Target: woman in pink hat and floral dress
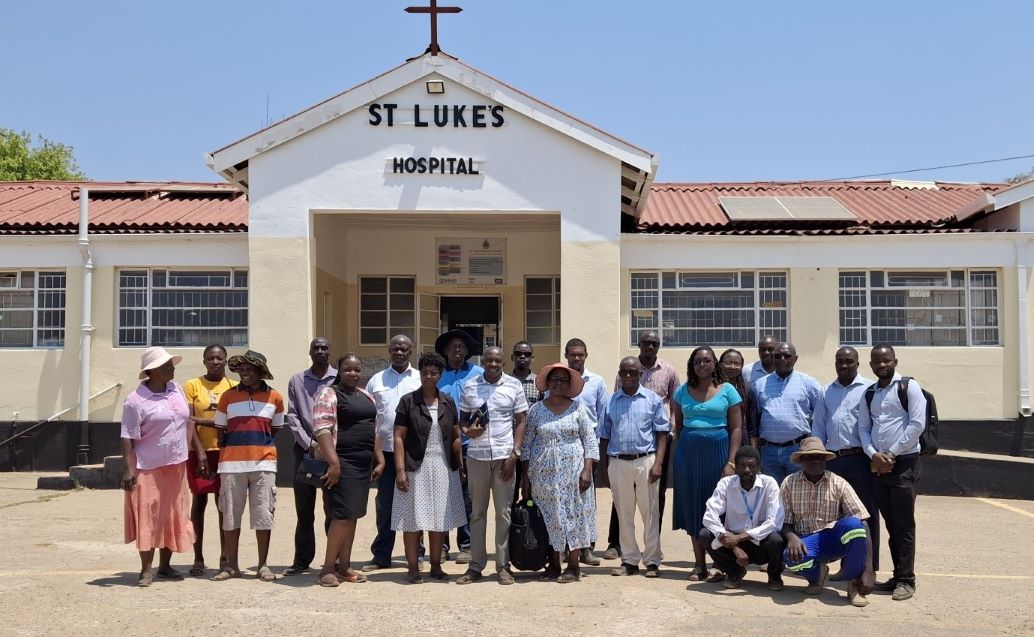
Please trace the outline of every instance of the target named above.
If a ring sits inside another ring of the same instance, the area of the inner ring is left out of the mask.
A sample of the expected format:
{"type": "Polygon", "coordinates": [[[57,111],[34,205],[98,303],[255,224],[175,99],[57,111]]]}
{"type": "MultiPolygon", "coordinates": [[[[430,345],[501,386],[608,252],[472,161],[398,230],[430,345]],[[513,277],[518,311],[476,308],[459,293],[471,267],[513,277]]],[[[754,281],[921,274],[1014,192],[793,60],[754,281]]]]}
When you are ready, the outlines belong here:
{"type": "Polygon", "coordinates": [[[159,347],[150,347],[143,352],[140,376],[142,383],[125,399],[121,425],[121,442],[124,464],[122,486],[125,492],[125,543],[135,542],[140,555],[141,569],[138,585],[142,587],[150,586],[156,576],[161,579],[182,580],[184,576],[170,566],[172,552],[187,552],[192,550],[195,537],[190,518],[190,495],[186,479],[188,448],[198,453],[198,472],[210,474],[205,454],[194,427],[189,426],[189,408],[180,386],[173,382],[175,367],[182,359],[159,347]],[[159,566],[156,572],[152,566],[155,549],[159,551],[159,566]]]}

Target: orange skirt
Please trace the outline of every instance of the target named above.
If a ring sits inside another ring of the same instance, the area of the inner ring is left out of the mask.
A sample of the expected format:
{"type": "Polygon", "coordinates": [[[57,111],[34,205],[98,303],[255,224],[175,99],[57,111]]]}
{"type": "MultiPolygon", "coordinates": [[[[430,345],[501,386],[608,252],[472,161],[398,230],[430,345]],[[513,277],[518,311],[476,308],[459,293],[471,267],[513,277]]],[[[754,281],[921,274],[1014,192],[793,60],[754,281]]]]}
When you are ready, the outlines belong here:
{"type": "Polygon", "coordinates": [[[148,470],[138,470],[137,483],[133,491],[125,493],[125,544],[135,541],[139,551],[144,552],[156,549],[169,549],[175,552],[190,552],[196,536],[190,519],[190,497],[186,477],[186,462],[148,470]]]}

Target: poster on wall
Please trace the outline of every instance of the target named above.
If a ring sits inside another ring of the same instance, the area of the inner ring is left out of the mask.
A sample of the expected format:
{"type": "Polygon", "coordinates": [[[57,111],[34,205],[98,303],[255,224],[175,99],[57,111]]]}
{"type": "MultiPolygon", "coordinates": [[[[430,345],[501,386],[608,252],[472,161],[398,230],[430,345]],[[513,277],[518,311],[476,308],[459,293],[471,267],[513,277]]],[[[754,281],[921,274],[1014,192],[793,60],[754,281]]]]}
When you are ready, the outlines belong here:
{"type": "Polygon", "coordinates": [[[438,285],[504,285],[506,238],[437,238],[437,252],[436,277],[438,285]]]}

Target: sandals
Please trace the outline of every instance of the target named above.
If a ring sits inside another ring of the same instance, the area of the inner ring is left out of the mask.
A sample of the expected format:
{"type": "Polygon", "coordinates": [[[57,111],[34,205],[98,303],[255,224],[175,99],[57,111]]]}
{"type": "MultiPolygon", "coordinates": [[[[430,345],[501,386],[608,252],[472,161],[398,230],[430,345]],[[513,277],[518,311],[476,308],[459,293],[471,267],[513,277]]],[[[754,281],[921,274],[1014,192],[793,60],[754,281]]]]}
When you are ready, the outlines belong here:
{"type": "Polygon", "coordinates": [[[167,570],[158,570],[156,573],[158,578],[173,581],[180,581],[184,579],[184,575],[181,573],[171,568],[167,570]]]}
{"type": "Polygon", "coordinates": [[[340,583],[363,583],[367,582],[367,577],[363,573],[354,571],[350,573],[338,570],[333,574],[340,583]]]}
{"type": "Polygon", "coordinates": [[[151,587],[154,578],[153,573],[145,573],[141,572],[137,585],[139,587],[151,587]]]}
{"type": "Polygon", "coordinates": [[[440,582],[448,582],[450,578],[444,571],[432,571],[428,574],[430,578],[440,582]]]}
{"type": "Polygon", "coordinates": [[[697,582],[706,581],[709,576],[707,569],[695,568],[688,574],[687,580],[697,582]]]}
{"type": "Polygon", "coordinates": [[[557,583],[563,584],[568,583],[576,582],[580,581],[580,571],[576,571],[569,569],[567,569],[556,579],[557,583]]]}
{"type": "Polygon", "coordinates": [[[723,582],[727,580],[727,576],[723,572],[716,570],[706,577],[703,581],[710,583],[718,583],[723,582]]]}
{"type": "Polygon", "coordinates": [[[336,573],[327,573],[319,576],[318,581],[319,585],[325,587],[337,587],[340,585],[341,581],[336,573]]]}
{"type": "Polygon", "coordinates": [[[418,571],[416,572],[408,572],[406,580],[408,584],[422,584],[424,580],[422,574],[418,571]]]}
{"type": "Polygon", "coordinates": [[[262,566],[257,570],[257,575],[260,580],[264,582],[272,582],[276,580],[276,576],[271,569],[267,566],[262,566]]]}
{"type": "Polygon", "coordinates": [[[190,576],[197,577],[203,575],[206,569],[204,561],[196,561],[191,567],[188,572],[190,576]]]}
{"type": "Polygon", "coordinates": [[[226,566],[221,569],[217,574],[209,579],[212,581],[224,581],[235,578],[241,577],[241,574],[239,570],[226,566]]]}
{"type": "MultiPolygon", "coordinates": [[[[482,573],[470,570],[468,570],[458,578],[457,583],[459,585],[464,585],[480,581],[483,577],[482,573]]],[[[431,573],[431,577],[435,577],[436,573],[431,573]]],[[[443,575],[445,573],[439,573],[443,575]]]]}

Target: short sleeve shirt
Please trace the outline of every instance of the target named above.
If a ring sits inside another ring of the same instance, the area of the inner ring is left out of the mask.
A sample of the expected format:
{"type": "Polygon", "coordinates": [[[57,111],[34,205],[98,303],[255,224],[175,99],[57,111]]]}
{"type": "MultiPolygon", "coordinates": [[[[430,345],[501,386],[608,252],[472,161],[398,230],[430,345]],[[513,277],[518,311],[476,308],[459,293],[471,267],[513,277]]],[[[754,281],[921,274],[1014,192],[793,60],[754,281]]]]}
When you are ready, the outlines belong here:
{"type": "MultiPolygon", "coordinates": [[[[191,413],[195,418],[214,419],[220,396],[235,385],[232,381],[226,377],[214,382],[208,380],[203,376],[188,380],[184,385],[183,390],[191,413]]],[[[198,425],[196,429],[200,442],[206,451],[218,450],[219,446],[218,433],[214,427],[198,425]]]]}
{"type": "Polygon", "coordinates": [[[513,419],[516,414],[527,412],[529,408],[523,387],[519,381],[513,377],[504,374],[494,383],[487,382],[482,374],[465,382],[462,386],[460,412],[474,412],[487,402],[489,414],[489,421],[486,432],[476,439],[470,439],[467,452],[469,458],[485,461],[504,459],[513,451],[513,419]]]}
{"type": "Polygon", "coordinates": [[[149,470],[185,462],[187,458],[187,431],[189,412],[186,400],[179,385],[169,382],[164,392],[151,392],[143,382],[125,399],[121,423],[121,437],[132,440],[136,459],[136,469],[149,470]]]}
{"type": "Polygon", "coordinates": [[[674,399],[682,410],[683,418],[683,427],[689,429],[703,429],[722,428],[728,425],[727,413],[730,407],[740,404],[742,400],[735,388],[729,383],[723,383],[714,396],[703,402],[697,402],[690,392],[687,384],[681,385],[675,393],[674,399]]]}

